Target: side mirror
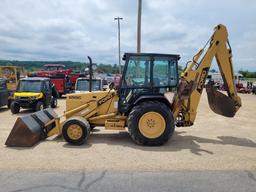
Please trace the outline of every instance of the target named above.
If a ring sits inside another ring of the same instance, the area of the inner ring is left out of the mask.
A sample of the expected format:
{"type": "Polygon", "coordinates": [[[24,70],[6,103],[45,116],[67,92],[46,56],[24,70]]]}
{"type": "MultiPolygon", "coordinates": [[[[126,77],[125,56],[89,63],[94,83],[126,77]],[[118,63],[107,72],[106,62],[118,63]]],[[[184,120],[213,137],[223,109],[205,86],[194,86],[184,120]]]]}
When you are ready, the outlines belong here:
{"type": "Polygon", "coordinates": [[[104,90],[104,91],[108,89],[110,87],[107,85],[103,85],[102,89],[104,90]]]}
{"type": "Polygon", "coordinates": [[[109,85],[109,89],[111,90],[114,89],[115,84],[113,83],[115,82],[111,82],[109,85]]]}

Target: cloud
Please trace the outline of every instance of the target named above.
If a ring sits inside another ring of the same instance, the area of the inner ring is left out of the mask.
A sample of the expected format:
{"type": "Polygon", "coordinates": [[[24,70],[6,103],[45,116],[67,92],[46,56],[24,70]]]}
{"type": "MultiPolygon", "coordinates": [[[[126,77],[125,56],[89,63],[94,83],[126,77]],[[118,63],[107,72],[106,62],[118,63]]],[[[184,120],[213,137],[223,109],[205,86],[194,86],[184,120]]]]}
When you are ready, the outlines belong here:
{"type": "MultiPolygon", "coordinates": [[[[113,17],[120,16],[124,18],[121,22],[121,48],[122,52],[132,52],[136,51],[136,42],[137,0],[124,1],[124,0],[54,0],[14,0],[10,1],[6,0],[1,0],[0,31],[0,59],[29,60],[63,60],[84,61],[87,55],[91,56],[95,62],[102,63],[118,63],[117,34],[117,24],[113,17]]],[[[254,53],[256,46],[256,24],[255,20],[256,16],[256,2],[252,0],[245,1],[239,0],[227,1],[183,0],[177,1],[163,0],[159,1],[153,0],[143,0],[142,21],[142,52],[159,52],[180,54],[182,58],[180,64],[184,65],[205,43],[213,32],[213,28],[216,24],[223,23],[227,25],[230,33],[230,41],[233,48],[235,70],[244,69],[254,70],[256,63],[256,57],[254,53]]]]}

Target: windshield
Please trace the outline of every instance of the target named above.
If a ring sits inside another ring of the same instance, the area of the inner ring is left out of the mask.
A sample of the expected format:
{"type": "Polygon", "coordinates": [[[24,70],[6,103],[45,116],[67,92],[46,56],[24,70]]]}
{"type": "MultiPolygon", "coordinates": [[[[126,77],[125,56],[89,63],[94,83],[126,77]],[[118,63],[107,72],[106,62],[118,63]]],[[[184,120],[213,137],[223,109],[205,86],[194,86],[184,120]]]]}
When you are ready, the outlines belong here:
{"type": "Polygon", "coordinates": [[[30,81],[22,80],[21,82],[20,80],[17,88],[17,92],[41,92],[41,86],[42,82],[40,81],[30,81]]]}
{"type": "Polygon", "coordinates": [[[126,86],[129,87],[134,87],[138,86],[143,87],[149,86],[150,82],[150,57],[148,56],[131,56],[129,60],[125,78],[126,86]]]}
{"type": "MultiPolygon", "coordinates": [[[[81,80],[78,80],[77,83],[76,90],[79,91],[89,91],[89,80],[85,79],[81,80]]],[[[94,91],[101,90],[101,80],[92,80],[92,91],[94,91]]]]}

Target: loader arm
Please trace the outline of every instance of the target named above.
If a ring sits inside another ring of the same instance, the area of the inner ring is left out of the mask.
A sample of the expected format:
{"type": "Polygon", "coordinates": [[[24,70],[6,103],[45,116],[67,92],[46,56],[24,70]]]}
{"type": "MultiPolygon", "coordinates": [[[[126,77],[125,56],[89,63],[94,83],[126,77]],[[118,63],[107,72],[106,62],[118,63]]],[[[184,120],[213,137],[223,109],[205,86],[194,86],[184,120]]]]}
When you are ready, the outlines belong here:
{"type": "MultiPolygon", "coordinates": [[[[5,145],[12,147],[31,147],[40,141],[48,137],[55,135],[61,135],[63,127],[64,122],[74,116],[83,118],[93,122],[97,120],[97,122],[101,121],[105,122],[105,119],[110,118],[116,116],[116,112],[113,110],[109,111],[111,103],[113,103],[117,96],[115,91],[110,90],[104,92],[96,99],[88,100],[87,102],[74,107],[66,111],[65,111],[63,115],[59,116],[53,110],[49,108],[18,118],[15,123],[5,143],[5,145]],[[107,109],[106,113],[102,114],[96,114],[101,110],[107,109]]],[[[81,100],[85,98],[88,93],[86,94],[71,94],[67,96],[67,100],[78,100],[78,103],[81,103],[81,100]]]]}
{"type": "Polygon", "coordinates": [[[196,117],[197,111],[198,106],[203,89],[205,87],[208,96],[208,100],[210,107],[214,112],[227,117],[233,117],[241,105],[241,101],[239,96],[237,94],[234,77],[233,67],[231,57],[232,59],[232,51],[228,39],[228,33],[226,27],[223,25],[219,25],[215,27],[214,32],[207,44],[210,44],[208,48],[204,54],[204,50],[206,46],[197,53],[181,75],[181,78],[177,93],[174,98],[172,106],[172,109],[174,116],[177,120],[177,126],[189,126],[193,125],[196,117]],[[210,82],[205,86],[205,83],[208,73],[210,67],[212,63],[214,57],[215,57],[224,82],[224,86],[227,92],[227,95],[224,94],[215,90],[210,82]]]}

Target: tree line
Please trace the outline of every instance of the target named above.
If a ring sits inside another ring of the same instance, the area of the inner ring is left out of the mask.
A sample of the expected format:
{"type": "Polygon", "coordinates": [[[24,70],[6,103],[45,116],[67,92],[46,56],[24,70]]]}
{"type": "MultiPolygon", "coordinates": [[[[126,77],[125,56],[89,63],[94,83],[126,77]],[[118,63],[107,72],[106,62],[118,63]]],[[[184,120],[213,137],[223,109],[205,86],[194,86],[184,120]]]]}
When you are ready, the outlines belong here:
{"type": "Polygon", "coordinates": [[[249,72],[247,69],[246,71],[240,70],[239,73],[242,74],[244,78],[256,78],[256,72],[249,72]]]}
{"type": "MultiPolygon", "coordinates": [[[[15,61],[5,60],[0,60],[0,66],[16,66],[23,67],[26,71],[31,72],[41,70],[45,64],[62,64],[66,66],[66,69],[70,68],[74,70],[76,72],[84,72],[87,67],[88,69],[89,63],[80,62],[66,61],[19,61],[13,60],[15,61]]],[[[97,71],[102,73],[113,74],[117,74],[119,71],[119,66],[116,64],[107,64],[99,63],[101,64],[97,64],[97,71]]],[[[180,65],[178,68],[180,74],[182,70],[182,68],[180,65]]],[[[122,68],[123,70],[123,65],[122,68]]]]}
{"type": "MultiPolygon", "coordinates": [[[[87,63],[82,62],[64,61],[14,61],[4,60],[0,60],[0,66],[16,66],[25,68],[26,71],[31,72],[41,70],[45,64],[62,64],[66,66],[66,69],[70,68],[74,70],[76,72],[82,72],[90,65],[87,63]]],[[[98,71],[104,73],[118,73],[118,68],[117,64],[112,65],[110,64],[98,64],[98,71]]]]}

